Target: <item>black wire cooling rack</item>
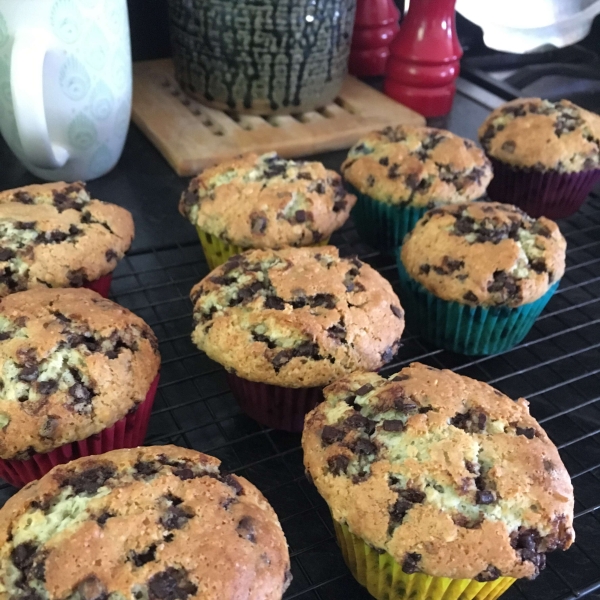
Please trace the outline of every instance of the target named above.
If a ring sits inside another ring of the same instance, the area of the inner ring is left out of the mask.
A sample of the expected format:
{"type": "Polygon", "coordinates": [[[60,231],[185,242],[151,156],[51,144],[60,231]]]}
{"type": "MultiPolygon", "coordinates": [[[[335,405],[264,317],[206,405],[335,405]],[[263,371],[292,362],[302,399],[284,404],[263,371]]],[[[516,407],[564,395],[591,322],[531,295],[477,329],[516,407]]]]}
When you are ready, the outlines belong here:
{"type": "MultiPolygon", "coordinates": [[[[196,349],[190,341],[192,307],[188,297],[191,286],[209,272],[199,243],[189,243],[130,253],[119,265],[112,286],[112,298],[144,318],[158,335],[162,357],[162,376],[146,444],[171,443],[192,448],[217,456],[228,470],[244,476],[261,489],[279,516],[290,547],[294,579],[285,597],[306,600],[366,600],[371,596],[352,578],[335,543],[329,510],[304,475],[299,435],[265,429],[241,413],[228,388],[223,369],[196,349]]],[[[488,382],[515,399],[521,395],[531,401],[531,411],[557,445],[575,486],[576,543],[569,551],[550,553],[546,570],[534,582],[517,582],[502,599],[556,600],[600,598],[600,197],[593,195],[574,217],[559,223],[568,242],[567,269],[558,290],[524,342],[512,351],[489,357],[470,358],[431,348],[410,331],[410,322],[398,355],[382,372],[387,375],[416,360],[488,382]]],[[[379,255],[361,243],[351,223],[332,237],[343,255],[356,254],[377,269],[394,284],[398,282],[393,259],[379,255]]],[[[4,502],[15,490],[0,484],[0,503],[4,502]]]]}

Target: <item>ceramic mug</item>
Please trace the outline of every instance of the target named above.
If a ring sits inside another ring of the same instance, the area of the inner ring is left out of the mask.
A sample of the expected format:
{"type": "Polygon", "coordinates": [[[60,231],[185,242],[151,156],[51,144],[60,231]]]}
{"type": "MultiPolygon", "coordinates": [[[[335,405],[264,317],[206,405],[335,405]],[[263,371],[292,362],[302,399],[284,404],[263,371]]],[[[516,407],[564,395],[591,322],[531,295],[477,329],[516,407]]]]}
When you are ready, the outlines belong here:
{"type": "Polygon", "coordinates": [[[130,122],[132,87],[132,72],[128,17],[126,0],[0,0],[0,130],[6,142],[29,171],[45,180],[88,180],[101,176],[113,168],[121,155],[130,122]]]}

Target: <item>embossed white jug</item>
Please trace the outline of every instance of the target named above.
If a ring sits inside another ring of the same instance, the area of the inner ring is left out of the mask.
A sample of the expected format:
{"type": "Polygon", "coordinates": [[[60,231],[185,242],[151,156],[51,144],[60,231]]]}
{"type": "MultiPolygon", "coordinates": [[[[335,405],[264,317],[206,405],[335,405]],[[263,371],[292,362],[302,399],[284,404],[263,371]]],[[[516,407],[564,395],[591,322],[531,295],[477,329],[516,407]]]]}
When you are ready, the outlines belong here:
{"type": "Polygon", "coordinates": [[[8,145],[30,172],[46,180],[88,180],[101,176],[113,168],[121,155],[130,120],[132,87],[130,39],[126,0],[0,0],[0,130],[8,145]]]}

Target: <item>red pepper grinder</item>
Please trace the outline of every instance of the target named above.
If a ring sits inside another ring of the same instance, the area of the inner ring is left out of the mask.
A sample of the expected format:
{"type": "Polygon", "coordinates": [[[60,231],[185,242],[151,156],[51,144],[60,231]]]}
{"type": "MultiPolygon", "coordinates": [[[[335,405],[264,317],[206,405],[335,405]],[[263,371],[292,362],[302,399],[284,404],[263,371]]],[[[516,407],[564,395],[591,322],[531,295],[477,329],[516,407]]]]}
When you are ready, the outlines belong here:
{"type": "Polygon", "coordinates": [[[386,78],[384,84],[384,92],[389,96],[427,117],[439,117],[445,115],[450,111],[456,89],[455,80],[459,74],[462,51],[456,32],[455,21],[455,0],[412,0],[399,32],[390,45],[390,55],[386,67],[386,78]]]}
{"type": "Polygon", "coordinates": [[[389,45],[399,29],[398,22],[400,14],[392,0],[357,0],[356,13],[349,63],[349,70],[351,74],[362,77],[369,76],[379,76],[384,75],[386,62],[389,55],[389,45]]]}

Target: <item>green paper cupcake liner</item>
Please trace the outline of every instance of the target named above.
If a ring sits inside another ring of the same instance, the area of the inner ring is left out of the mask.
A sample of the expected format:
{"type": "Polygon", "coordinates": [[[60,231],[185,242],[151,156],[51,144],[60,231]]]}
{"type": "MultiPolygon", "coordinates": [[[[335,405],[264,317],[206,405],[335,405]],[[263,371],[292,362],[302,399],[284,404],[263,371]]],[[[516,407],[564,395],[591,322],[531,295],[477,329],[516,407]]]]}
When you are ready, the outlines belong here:
{"type": "Polygon", "coordinates": [[[369,196],[360,192],[350,184],[346,184],[350,192],[357,196],[357,202],[352,211],[353,220],[361,238],[371,246],[385,253],[394,253],[397,247],[401,246],[405,235],[413,229],[418,221],[428,209],[424,207],[399,206],[391,205],[375,200],[369,196]]]}
{"type": "Polygon", "coordinates": [[[400,297],[410,323],[414,323],[422,337],[436,346],[457,353],[468,355],[485,355],[503,352],[513,347],[522,341],[558,287],[559,282],[555,282],[542,297],[533,302],[517,307],[474,307],[456,302],[443,300],[434,295],[409,275],[398,254],[397,259],[401,290],[400,297]]]}
{"type": "Polygon", "coordinates": [[[336,537],[346,563],[356,580],[367,589],[372,596],[378,600],[496,600],[515,582],[515,578],[501,577],[493,581],[481,582],[469,579],[456,579],[429,576],[422,573],[406,574],[389,553],[378,551],[350,532],[347,525],[334,521],[336,537]]]}

